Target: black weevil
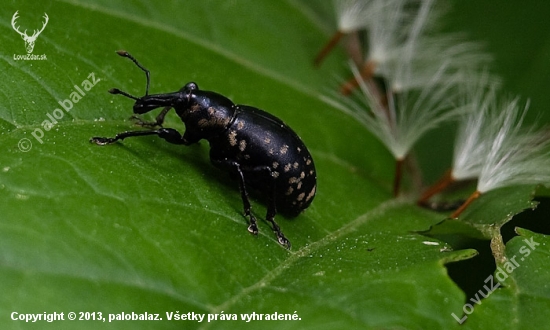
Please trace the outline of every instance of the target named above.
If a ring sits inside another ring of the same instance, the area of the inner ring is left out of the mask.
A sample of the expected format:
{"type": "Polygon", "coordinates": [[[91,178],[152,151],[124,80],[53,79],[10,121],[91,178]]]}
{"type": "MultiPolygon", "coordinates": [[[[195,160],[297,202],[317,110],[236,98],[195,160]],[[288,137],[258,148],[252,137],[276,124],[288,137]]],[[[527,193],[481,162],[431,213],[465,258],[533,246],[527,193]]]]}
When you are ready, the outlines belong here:
{"type": "Polygon", "coordinates": [[[252,213],[247,190],[247,185],[265,192],[268,198],[266,221],[270,222],[280,244],[290,249],[290,242],[281,231],[274,219],[278,211],[294,218],[310,205],[316,193],[316,172],[312,157],[305,145],[295,132],[278,118],[257,108],[243,105],[236,105],[226,97],[215,92],[200,90],[195,82],[188,83],[177,92],[149,95],[150,73],[135,58],[125,51],[117,51],[117,55],[131,59],[146,74],[147,82],[145,96],[138,98],[117,89],[110,89],[110,93],[123,95],[134,100],[133,113],[143,114],[158,108],[164,107],[154,122],[145,122],[134,116],[140,126],[151,128],[151,130],[122,132],[112,138],[100,137],[92,137],[90,141],[99,145],[110,144],[128,137],[151,135],[156,135],[170,143],[188,145],[195,143],[204,138],[210,143],[210,158],[213,165],[235,175],[239,181],[245,216],[249,218],[248,232],[256,235],[258,231],[256,219],[252,213]],[[173,107],[187,128],[182,136],[176,129],[162,127],[166,115],[173,107]]]}

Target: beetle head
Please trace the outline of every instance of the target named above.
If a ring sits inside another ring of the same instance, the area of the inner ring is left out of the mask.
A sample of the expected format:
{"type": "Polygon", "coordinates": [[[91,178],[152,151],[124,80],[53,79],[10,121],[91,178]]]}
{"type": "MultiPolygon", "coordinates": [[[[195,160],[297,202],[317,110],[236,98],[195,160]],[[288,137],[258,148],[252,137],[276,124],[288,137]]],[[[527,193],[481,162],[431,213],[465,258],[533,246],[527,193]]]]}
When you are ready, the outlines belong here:
{"type": "Polygon", "coordinates": [[[186,109],[193,103],[192,99],[194,98],[194,91],[198,90],[198,85],[193,82],[189,82],[177,92],[161,94],[147,95],[140,98],[136,98],[121,91],[116,89],[109,91],[114,94],[121,94],[134,99],[136,101],[133,107],[133,112],[136,114],[142,114],[161,107],[171,106],[177,109],[186,109]]]}
{"type": "Polygon", "coordinates": [[[145,95],[139,98],[115,88],[108,91],[112,94],[120,94],[131,99],[135,100],[133,111],[136,114],[143,114],[158,108],[170,106],[176,108],[184,109],[188,107],[194,90],[198,89],[197,83],[190,82],[177,92],[171,93],[149,95],[150,76],[150,72],[145,68],[131,55],[127,51],[120,50],[116,52],[119,56],[128,58],[146,74],[146,88],[145,95]]]}
{"type": "Polygon", "coordinates": [[[112,89],[108,91],[112,94],[120,94],[136,101],[133,106],[133,112],[136,114],[143,114],[158,108],[167,106],[176,107],[183,103],[187,103],[184,93],[180,92],[161,94],[146,95],[139,98],[131,95],[118,89],[112,89]]]}

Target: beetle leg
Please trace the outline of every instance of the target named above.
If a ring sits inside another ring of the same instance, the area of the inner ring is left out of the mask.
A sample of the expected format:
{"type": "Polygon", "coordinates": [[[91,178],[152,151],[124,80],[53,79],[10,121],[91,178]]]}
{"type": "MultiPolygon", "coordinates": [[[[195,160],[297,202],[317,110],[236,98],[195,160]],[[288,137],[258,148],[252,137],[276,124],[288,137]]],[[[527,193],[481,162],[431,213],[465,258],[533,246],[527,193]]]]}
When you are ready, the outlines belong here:
{"type": "MultiPolygon", "coordinates": [[[[266,221],[270,223],[279,243],[289,249],[290,249],[291,245],[289,240],[285,237],[281,230],[279,226],[274,219],[277,212],[276,209],[276,185],[275,178],[273,177],[271,168],[264,166],[260,166],[246,171],[249,172],[253,172],[260,173],[258,172],[268,173],[271,180],[268,193],[268,205],[266,217],[266,221]]],[[[246,193],[244,182],[244,176],[242,172],[238,163],[242,188],[246,195],[247,202],[249,207],[248,195],[246,193]]]]}
{"type": "Polygon", "coordinates": [[[236,171],[239,177],[239,184],[240,188],[241,196],[243,203],[244,212],[245,216],[249,218],[249,224],[248,231],[256,236],[258,234],[257,221],[251,211],[251,206],[248,193],[246,187],[245,182],[244,175],[238,163],[234,161],[231,161],[227,163],[231,167],[236,171]]]}
{"type": "Polygon", "coordinates": [[[130,119],[135,120],[137,125],[144,127],[151,128],[158,127],[162,127],[166,114],[173,108],[170,106],[168,106],[164,108],[163,109],[155,119],[155,121],[151,122],[149,122],[145,121],[136,115],[131,116],[130,119]]]}
{"type": "MultiPolygon", "coordinates": [[[[290,249],[291,245],[290,241],[285,237],[281,230],[279,226],[275,221],[275,216],[277,212],[276,207],[276,183],[275,179],[272,175],[272,168],[260,166],[252,169],[251,172],[261,172],[265,173],[268,172],[271,180],[269,187],[268,196],[268,205],[266,217],[266,221],[270,223],[279,243],[289,249],[290,249]]],[[[244,192],[246,198],[245,209],[247,204],[250,210],[250,204],[248,200],[248,196],[246,192],[244,181],[244,177],[239,165],[239,173],[241,180],[241,192],[245,191],[244,192]]],[[[243,203],[244,201],[244,195],[243,197],[243,203]]]]}
{"type": "Polygon", "coordinates": [[[122,140],[129,137],[141,136],[152,135],[156,135],[170,143],[177,144],[182,144],[187,145],[189,144],[177,130],[170,128],[160,128],[162,129],[147,131],[128,131],[117,134],[116,136],[111,138],[105,137],[92,137],[89,142],[95,143],[101,145],[111,144],[119,140],[122,140]]]}
{"type": "Polygon", "coordinates": [[[275,221],[275,216],[277,212],[276,203],[276,182],[274,177],[273,177],[271,168],[267,167],[266,166],[265,170],[269,171],[271,180],[271,183],[269,188],[270,190],[268,193],[269,198],[268,201],[268,205],[266,217],[266,221],[270,222],[272,226],[272,229],[275,233],[277,237],[278,242],[282,245],[289,249],[290,249],[291,245],[290,241],[285,237],[281,230],[279,226],[275,221]]]}
{"type": "Polygon", "coordinates": [[[248,194],[245,183],[244,175],[238,162],[224,158],[221,155],[217,154],[215,149],[211,149],[210,152],[211,152],[210,157],[213,164],[220,168],[229,169],[230,171],[234,171],[238,175],[241,197],[243,204],[244,214],[249,220],[249,224],[248,231],[252,234],[257,235],[258,233],[257,221],[251,211],[251,206],[248,194]]]}
{"type": "MultiPolygon", "coordinates": [[[[284,235],[277,224],[274,219],[276,214],[276,193],[275,178],[273,177],[271,168],[264,166],[261,166],[250,169],[246,169],[246,172],[267,173],[271,179],[268,195],[269,197],[269,203],[266,217],[266,221],[270,223],[279,243],[287,248],[291,246],[290,242],[284,235]]],[[[249,218],[249,223],[248,231],[255,235],[258,233],[257,222],[251,211],[251,206],[245,182],[245,175],[238,162],[229,160],[221,161],[216,160],[215,163],[226,166],[234,170],[238,174],[241,196],[243,203],[245,216],[249,218]]]]}

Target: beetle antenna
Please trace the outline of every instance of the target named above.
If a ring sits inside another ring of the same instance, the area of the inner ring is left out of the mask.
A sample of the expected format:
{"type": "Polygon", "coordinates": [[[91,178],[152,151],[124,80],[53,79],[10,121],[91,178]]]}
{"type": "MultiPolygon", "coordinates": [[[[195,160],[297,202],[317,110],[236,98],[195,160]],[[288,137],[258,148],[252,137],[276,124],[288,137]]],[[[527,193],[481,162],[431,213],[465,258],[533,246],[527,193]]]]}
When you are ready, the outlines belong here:
{"type": "Polygon", "coordinates": [[[113,88],[109,90],[109,93],[114,94],[120,94],[129,98],[133,99],[137,101],[139,100],[138,98],[120,90],[115,88],[113,88]]]}
{"type": "MultiPolygon", "coordinates": [[[[126,51],[122,50],[119,50],[115,52],[120,56],[128,58],[136,64],[139,68],[145,72],[146,76],[146,91],[145,96],[148,96],[149,91],[150,79],[150,71],[145,68],[130,54],[126,51]]],[[[121,94],[135,99],[136,98],[130,96],[127,94],[121,92],[116,94],[121,94]]]]}

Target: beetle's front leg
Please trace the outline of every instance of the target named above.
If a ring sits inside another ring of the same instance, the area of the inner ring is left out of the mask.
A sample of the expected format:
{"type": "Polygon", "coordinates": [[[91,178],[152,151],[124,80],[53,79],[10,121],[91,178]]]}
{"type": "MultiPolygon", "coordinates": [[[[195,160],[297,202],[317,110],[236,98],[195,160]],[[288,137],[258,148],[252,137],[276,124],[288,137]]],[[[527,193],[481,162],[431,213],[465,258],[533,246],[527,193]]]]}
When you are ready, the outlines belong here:
{"type": "Polygon", "coordinates": [[[177,144],[189,145],[190,144],[177,130],[170,128],[161,128],[157,130],[145,131],[128,131],[120,133],[111,138],[105,137],[92,137],[89,142],[101,145],[105,145],[114,143],[119,140],[122,140],[129,137],[141,136],[152,135],[156,135],[170,143],[177,144]]]}
{"type": "Polygon", "coordinates": [[[168,106],[164,108],[163,109],[155,119],[155,121],[151,122],[149,122],[145,121],[138,116],[133,114],[130,118],[130,119],[135,120],[136,125],[137,125],[148,128],[162,127],[163,124],[165,119],[166,114],[172,109],[172,106],[168,106]]]}

